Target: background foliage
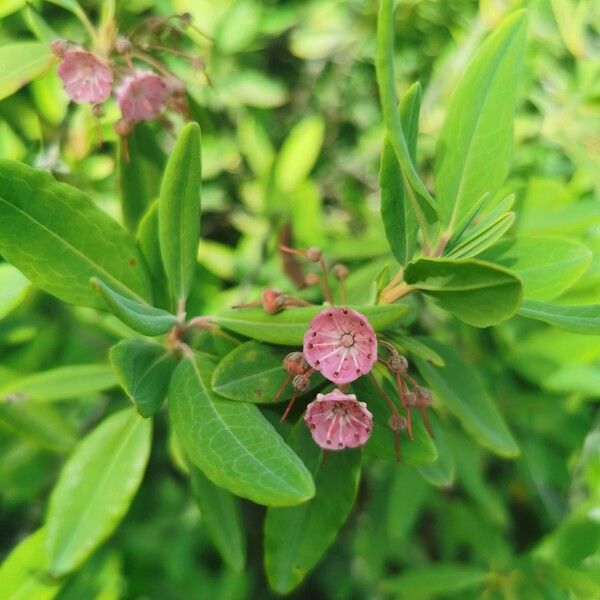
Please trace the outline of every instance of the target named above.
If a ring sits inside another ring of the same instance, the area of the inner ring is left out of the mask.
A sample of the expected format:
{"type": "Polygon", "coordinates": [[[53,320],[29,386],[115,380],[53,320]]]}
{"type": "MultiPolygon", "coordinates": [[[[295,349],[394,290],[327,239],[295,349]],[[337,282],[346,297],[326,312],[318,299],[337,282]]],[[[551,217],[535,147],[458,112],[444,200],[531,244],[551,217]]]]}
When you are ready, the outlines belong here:
{"type": "MultiPolygon", "coordinates": [[[[107,362],[108,349],[121,339],[135,343],[133,332],[114,317],[94,309],[67,305],[33,286],[11,265],[0,264],[0,552],[8,558],[0,569],[0,594],[10,598],[260,598],[296,587],[297,598],[597,598],[600,593],[600,341],[597,312],[571,314],[569,307],[600,304],[600,234],[598,6],[590,1],[401,0],[394,19],[396,84],[402,95],[418,79],[422,89],[417,164],[428,190],[445,179],[434,166],[437,139],[455,139],[444,119],[459,78],[483,39],[514,9],[528,8],[528,28],[523,80],[516,87],[517,111],[510,173],[498,195],[516,194],[514,204],[499,215],[510,236],[481,255],[518,273],[526,293],[521,315],[488,330],[470,327],[439,308],[454,310],[438,289],[422,285],[432,303],[414,302],[398,339],[436,396],[435,439],[439,460],[414,469],[408,443],[403,465],[390,462],[391,445],[364,457],[359,490],[326,480],[348,519],[322,561],[312,571],[314,550],[328,545],[328,527],[340,514],[298,514],[311,508],[266,509],[246,501],[238,505],[194,467],[191,474],[170,431],[166,412],[129,427],[128,402],[107,362]],[[69,486],[76,476],[60,470],[76,444],[75,463],[91,469],[103,449],[120,443],[142,459],[150,451],[149,465],[131,507],[115,534],[85,562],[75,553],[100,517],[117,522],[137,484],[127,473],[130,464],[117,464],[111,474],[125,495],[123,508],[102,516],[110,501],[102,497],[71,497],[69,486]],[[38,529],[55,505],[68,512],[71,500],[91,507],[88,523],[62,531],[38,529]],[[56,581],[30,575],[42,562],[44,536],[60,541],[52,571],[73,574],[56,581]],[[308,549],[281,542],[273,532],[297,526],[304,518],[316,528],[308,549]],[[27,395],[26,403],[12,402],[16,393],[27,395]]],[[[188,309],[191,314],[213,314],[258,295],[266,285],[293,291],[275,247],[283,239],[299,247],[320,246],[332,260],[343,261],[353,269],[347,287],[351,303],[370,304],[376,296],[375,278],[392,260],[380,214],[379,161],[385,134],[375,74],[377,3],[367,0],[260,1],[133,1],[119,4],[119,27],[126,33],[144,16],[189,11],[205,36],[191,33],[180,44],[206,61],[205,69],[192,68],[185,60],[165,58],[187,85],[190,116],[201,124],[203,165],[202,238],[188,309]]],[[[57,36],[83,41],[86,35],[67,0],[52,2],[0,2],[0,156],[45,168],[90,195],[97,205],[132,229],[160,191],[161,171],[183,124],[181,117],[138,127],[129,147],[143,178],[131,181],[113,128],[117,108],[109,105],[99,124],[86,106],[68,105],[47,46],[57,36]]],[[[497,153],[476,153],[473,169],[501,185],[504,176],[497,153]]],[[[290,443],[308,466],[316,459],[299,431],[292,430],[290,443]]],[[[354,454],[333,457],[332,471],[359,472],[354,454]]],[[[425,280],[432,268],[425,259],[406,270],[407,282],[425,280]]],[[[219,359],[234,347],[221,338],[209,342],[219,359]]],[[[449,244],[450,256],[467,257],[473,248],[449,244]]],[[[101,3],[82,2],[87,14],[96,17],[101,3]]],[[[212,378],[214,389],[229,398],[233,391],[212,378]]],[[[82,293],[102,305],[85,281],[82,293]]],[[[139,381],[119,381],[130,394],[139,381]]],[[[68,281],[62,286],[75,296],[79,289],[68,281]]],[[[394,258],[400,262],[407,251],[395,248],[394,258]]],[[[144,283],[133,281],[132,288],[144,294],[144,283]]],[[[492,127],[499,113],[486,116],[492,127]]]]}

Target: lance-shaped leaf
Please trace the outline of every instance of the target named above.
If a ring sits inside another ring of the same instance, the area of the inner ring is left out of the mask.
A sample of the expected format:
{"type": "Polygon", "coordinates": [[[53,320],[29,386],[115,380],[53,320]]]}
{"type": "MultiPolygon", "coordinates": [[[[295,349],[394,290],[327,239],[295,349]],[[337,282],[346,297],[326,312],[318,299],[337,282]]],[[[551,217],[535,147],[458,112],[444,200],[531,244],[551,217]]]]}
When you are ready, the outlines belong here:
{"type": "Polygon", "coordinates": [[[254,405],[222,399],[212,391],[210,384],[214,365],[208,358],[200,355],[183,359],[174,373],[169,390],[169,414],[178,439],[192,463],[202,470],[211,481],[235,494],[269,506],[287,506],[305,502],[314,495],[314,484],[311,476],[301,461],[284,442],[272,426],[254,405]]]}
{"type": "Polygon", "coordinates": [[[135,234],[139,223],[149,204],[150,199],[144,165],[139,146],[139,136],[135,127],[131,134],[126,139],[121,140],[118,152],[119,180],[119,187],[121,203],[121,211],[124,222],[128,230],[135,234]]]}
{"type": "Polygon", "coordinates": [[[481,257],[511,270],[522,280],[525,298],[531,300],[551,300],[561,294],[578,280],[588,268],[592,259],[592,253],[586,246],[571,240],[561,238],[529,236],[502,240],[486,251],[481,257]]]}
{"type": "Polygon", "coordinates": [[[151,421],[142,418],[131,408],[116,413],[106,419],[81,441],[63,467],[58,481],[50,497],[46,526],[47,533],[46,548],[49,570],[55,576],[66,574],[81,565],[94,551],[114,531],[125,514],[141,482],[149,455],[151,440],[151,421]]]}
{"type": "Polygon", "coordinates": [[[459,260],[447,259],[423,258],[411,264],[405,269],[405,281],[412,287],[419,290],[432,299],[441,307],[451,312],[466,323],[479,327],[485,327],[494,325],[512,316],[517,310],[521,302],[522,288],[520,281],[513,273],[499,266],[474,259],[459,260]]]}
{"type": "Polygon", "coordinates": [[[151,301],[151,292],[149,278],[141,257],[132,238],[121,226],[94,205],[87,195],[73,187],[56,181],[49,173],[12,161],[0,160],[0,254],[21,271],[36,285],[70,303],[104,309],[104,302],[89,286],[90,277],[99,277],[119,293],[141,302],[151,301]]]}
{"type": "MultiPolygon", "coordinates": [[[[295,346],[302,345],[304,335],[313,316],[325,308],[321,306],[316,307],[304,307],[285,310],[275,315],[270,315],[258,308],[230,309],[213,318],[216,323],[231,331],[257,340],[280,345],[295,346]]],[[[396,321],[407,313],[409,309],[408,305],[402,304],[393,305],[361,306],[350,306],[355,310],[367,317],[372,327],[376,330],[380,330],[396,321]]]]}
{"type": "Polygon", "coordinates": [[[453,258],[468,258],[478,255],[491,246],[505,234],[510,228],[514,222],[515,218],[515,213],[509,212],[486,224],[485,228],[479,227],[466,236],[462,241],[453,248],[451,252],[445,253],[446,256],[453,258]]]}
{"type": "Polygon", "coordinates": [[[0,402],[7,401],[53,402],[58,400],[75,399],[91,395],[111,388],[116,385],[116,380],[109,365],[98,364],[86,364],[59,367],[14,379],[0,387],[0,402]]]}
{"type": "Polygon", "coordinates": [[[119,294],[98,278],[92,278],[90,281],[93,288],[103,299],[108,309],[124,323],[133,329],[147,336],[157,336],[168,332],[177,322],[177,317],[168,312],[145,303],[137,302],[119,294]]]}
{"type": "Polygon", "coordinates": [[[560,328],[577,333],[591,335],[600,335],[600,304],[579,306],[566,306],[549,304],[530,300],[525,300],[519,310],[519,314],[525,317],[542,321],[560,328]]]}
{"type": "Polygon", "coordinates": [[[123,340],[110,350],[110,359],[119,381],[124,389],[136,406],[140,414],[144,417],[151,417],[159,410],[167,395],[170,380],[177,363],[177,358],[163,346],[152,341],[143,339],[123,340]]]}
{"type": "Polygon", "coordinates": [[[397,109],[397,99],[395,87],[394,50],[394,0],[381,0],[378,19],[377,32],[376,73],[385,125],[391,143],[394,149],[401,168],[417,197],[422,200],[422,210],[435,214],[435,205],[427,189],[420,179],[410,154],[409,149],[404,133],[400,116],[397,109]]]}
{"type": "MultiPolygon", "coordinates": [[[[288,374],[283,368],[283,361],[286,351],[255,341],[248,341],[233,350],[219,362],[213,374],[212,381],[212,388],[219,394],[229,399],[257,403],[271,403],[279,390],[288,374]]],[[[323,384],[325,380],[320,374],[314,374],[311,378],[311,389],[323,384]]],[[[293,389],[290,381],[280,397],[281,401],[289,399],[293,389]]]]}
{"type": "Polygon", "coordinates": [[[433,412],[429,416],[437,450],[437,458],[435,462],[417,467],[418,471],[430,484],[440,487],[447,487],[453,484],[455,476],[455,462],[453,449],[449,443],[445,429],[439,419],[433,412]]]}
{"type": "Polygon", "coordinates": [[[0,100],[9,96],[32,80],[46,71],[56,59],[52,52],[49,44],[35,41],[21,41],[5,45],[0,48],[0,100]]]}
{"type": "Polygon", "coordinates": [[[209,535],[227,566],[237,573],[242,572],[246,559],[246,541],[240,503],[239,499],[210,481],[199,469],[192,467],[190,473],[190,478],[195,499],[200,509],[203,523],[209,535]]]}
{"type": "Polygon", "coordinates": [[[18,544],[5,559],[0,567],[0,588],[3,598],[14,600],[52,600],[59,592],[65,580],[53,579],[45,572],[45,560],[44,545],[46,533],[44,527],[29,535],[18,544]]]}
{"type": "MultiPolygon", "coordinates": [[[[394,256],[400,264],[404,265],[411,260],[417,243],[418,226],[415,211],[420,210],[418,206],[412,206],[410,196],[413,192],[410,186],[406,183],[395,152],[388,135],[385,139],[381,157],[379,180],[381,191],[381,214],[387,238],[394,256]]],[[[415,83],[406,93],[400,104],[400,116],[411,159],[415,162],[421,97],[421,89],[419,84],[415,83]]]]}
{"type": "Polygon", "coordinates": [[[197,123],[190,123],[184,127],[168,160],[161,187],[158,212],[159,216],[159,234],[161,253],[172,296],[177,303],[184,302],[190,290],[195,272],[199,236],[201,173],[201,142],[200,129],[197,123]]]}
{"type": "Polygon", "coordinates": [[[307,574],[320,560],[337,535],[355,502],[360,475],[361,459],[361,450],[348,450],[328,453],[327,464],[323,463],[323,450],[316,445],[303,422],[299,422],[294,428],[290,436],[290,445],[298,453],[313,475],[316,489],[315,497],[308,502],[299,506],[283,508],[268,508],[265,521],[264,560],[267,577],[272,588],[280,594],[288,593],[300,584],[307,574]]]}
{"type": "Polygon", "coordinates": [[[526,37],[526,15],[522,10],[509,17],[482,45],[467,68],[453,94],[439,139],[436,155],[436,192],[441,223],[450,234],[461,226],[479,199],[487,192],[494,195],[500,187],[508,172],[513,139],[513,122],[526,37]]]}
{"type": "Polygon", "coordinates": [[[454,349],[449,348],[432,339],[426,341],[444,359],[445,367],[436,367],[420,359],[414,359],[419,371],[436,396],[457,418],[463,427],[478,443],[502,456],[513,457],[519,454],[519,449],[501,414],[489,396],[473,366],[463,361],[454,349]]]}

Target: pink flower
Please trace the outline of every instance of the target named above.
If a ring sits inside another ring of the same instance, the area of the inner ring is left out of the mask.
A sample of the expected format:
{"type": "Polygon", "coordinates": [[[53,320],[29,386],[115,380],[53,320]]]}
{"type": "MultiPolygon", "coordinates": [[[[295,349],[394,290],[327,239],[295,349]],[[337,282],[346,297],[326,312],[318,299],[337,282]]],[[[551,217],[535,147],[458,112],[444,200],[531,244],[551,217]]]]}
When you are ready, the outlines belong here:
{"type": "Polygon", "coordinates": [[[366,407],[365,402],[358,402],[354,394],[345,394],[337,388],[327,394],[317,394],[317,399],[308,405],[304,419],[314,440],[320,447],[330,450],[340,450],[347,447],[352,448],[364,445],[369,439],[372,429],[372,414],[366,407]]]}
{"type": "Polygon", "coordinates": [[[307,362],[316,370],[321,372],[324,377],[337,384],[349,383],[370,372],[377,359],[377,341],[376,334],[366,318],[358,312],[348,308],[328,308],[318,313],[312,320],[309,329],[305,332],[303,351],[307,362]]]}
{"type": "Polygon", "coordinates": [[[100,103],[106,101],[110,96],[112,84],[112,72],[105,61],[93,54],[83,50],[63,50],[62,60],[58,68],[58,75],[62,80],[66,92],[71,99],[78,103],[100,103]]]}
{"type": "Polygon", "coordinates": [[[168,88],[163,79],[154,73],[148,71],[138,70],[126,77],[117,91],[117,101],[125,120],[133,123],[152,120],[159,116],[166,103],[168,94],[168,88]]]}

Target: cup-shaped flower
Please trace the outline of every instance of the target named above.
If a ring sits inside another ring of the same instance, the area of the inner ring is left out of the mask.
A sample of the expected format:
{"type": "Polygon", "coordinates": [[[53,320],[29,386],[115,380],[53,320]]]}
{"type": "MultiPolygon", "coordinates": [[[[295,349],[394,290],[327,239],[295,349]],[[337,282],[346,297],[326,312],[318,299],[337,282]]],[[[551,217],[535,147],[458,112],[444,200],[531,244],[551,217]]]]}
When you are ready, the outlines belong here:
{"type": "Polygon", "coordinates": [[[106,62],[99,57],[89,52],[77,49],[63,51],[62,60],[58,68],[58,74],[62,81],[66,92],[71,99],[77,103],[100,103],[106,101],[110,96],[113,78],[111,70],[106,62]]]}
{"type": "Polygon", "coordinates": [[[365,402],[359,402],[354,394],[345,394],[337,388],[327,394],[317,394],[316,400],[308,405],[304,418],[314,440],[321,447],[328,450],[340,450],[346,448],[353,448],[363,446],[368,440],[372,430],[372,414],[366,407],[365,402]]]}
{"type": "Polygon", "coordinates": [[[352,309],[332,307],[319,312],[312,320],[309,328],[304,335],[303,353],[308,363],[316,370],[321,372],[324,377],[337,384],[343,384],[351,382],[361,376],[369,373],[377,360],[377,340],[376,335],[367,318],[352,309]]]}
{"type": "Polygon", "coordinates": [[[117,92],[117,102],[121,110],[124,119],[129,122],[136,123],[143,121],[150,121],[158,117],[164,108],[168,97],[168,87],[161,77],[149,71],[141,70],[136,70],[133,74],[125,77],[117,92]]]}

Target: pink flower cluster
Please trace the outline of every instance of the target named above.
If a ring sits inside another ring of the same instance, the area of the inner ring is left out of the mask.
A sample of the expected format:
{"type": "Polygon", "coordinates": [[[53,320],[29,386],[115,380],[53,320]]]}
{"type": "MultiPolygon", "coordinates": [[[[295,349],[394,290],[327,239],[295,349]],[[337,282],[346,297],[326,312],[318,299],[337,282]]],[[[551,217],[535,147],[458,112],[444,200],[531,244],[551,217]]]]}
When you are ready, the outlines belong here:
{"type": "MultiPolygon", "coordinates": [[[[101,114],[101,104],[107,101],[113,93],[120,110],[122,117],[114,127],[119,135],[127,135],[136,123],[155,120],[168,106],[181,112],[186,112],[185,87],[160,61],[149,54],[148,50],[154,47],[164,51],[171,51],[186,56],[166,46],[153,46],[151,36],[164,30],[170,20],[165,19],[149,24],[139,45],[135,36],[130,40],[123,37],[117,38],[107,55],[97,53],[61,40],[54,41],[51,47],[54,54],[61,59],[58,68],[58,73],[66,93],[75,103],[92,103],[95,114],[101,114]],[[134,65],[133,59],[140,60],[159,72],[134,65]]],[[[189,24],[189,17],[180,15],[181,25],[189,24]]],[[[202,63],[196,57],[187,57],[196,64],[202,63]]]]}

